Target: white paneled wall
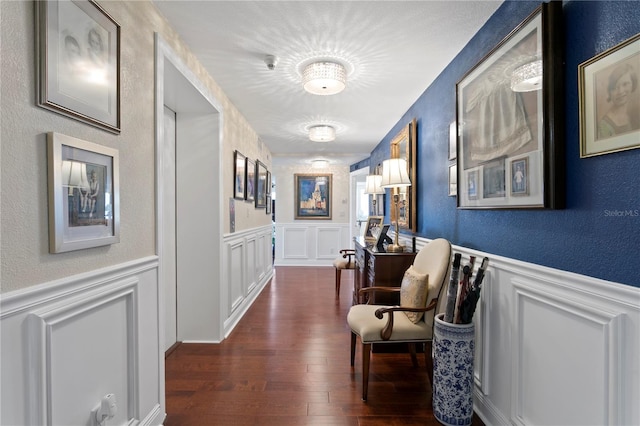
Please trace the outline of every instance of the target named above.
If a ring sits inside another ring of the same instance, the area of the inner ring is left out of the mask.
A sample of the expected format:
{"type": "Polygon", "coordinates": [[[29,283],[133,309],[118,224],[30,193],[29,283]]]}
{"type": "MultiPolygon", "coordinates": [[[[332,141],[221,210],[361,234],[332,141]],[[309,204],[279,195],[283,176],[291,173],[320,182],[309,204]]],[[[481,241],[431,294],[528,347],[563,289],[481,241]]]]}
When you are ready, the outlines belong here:
{"type": "MultiPolygon", "coordinates": [[[[480,303],[475,315],[476,337],[474,406],[487,425],[640,425],[640,288],[632,287],[454,246],[452,251],[462,253],[462,265],[466,264],[471,256],[476,256],[476,270],[484,256],[490,257],[490,266],[484,280],[480,303]]],[[[427,240],[417,239],[418,250],[427,240]]]]}
{"type": "Polygon", "coordinates": [[[109,424],[120,425],[134,423],[160,425],[164,417],[164,365],[160,343],[159,316],[159,297],[156,256],[109,268],[75,276],[3,295],[0,314],[1,334],[1,425],[80,425],[91,424],[91,413],[105,394],[114,393],[119,410],[109,424]]]}
{"type": "Polygon", "coordinates": [[[349,240],[349,224],[317,221],[305,221],[305,223],[275,223],[275,265],[280,266],[330,266],[333,260],[338,256],[341,249],[353,247],[353,242],[349,240]]]}

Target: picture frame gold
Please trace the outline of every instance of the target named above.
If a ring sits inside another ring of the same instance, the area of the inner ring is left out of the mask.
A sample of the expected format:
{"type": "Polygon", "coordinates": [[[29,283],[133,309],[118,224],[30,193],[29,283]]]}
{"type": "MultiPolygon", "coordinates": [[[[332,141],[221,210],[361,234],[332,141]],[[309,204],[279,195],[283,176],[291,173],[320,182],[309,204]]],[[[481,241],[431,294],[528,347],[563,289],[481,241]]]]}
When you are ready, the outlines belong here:
{"type": "Polygon", "coordinates": [[[47,136],[48,171],[49,223],[49,253],[60,253],[118,243],[120,239],[119,160],[118,150],[99,145],[51,131],[47,136]]]}
{"type": "Polygon", "coordinates": [[[640,88],[637,81],[640,76],[640,33],[578,65],[580,125],[580,157],[584,158],[638,148],[640,147],[640,88]]]}
{"type": "Polygon", "coordinates": [[[411,186],[403,188],[392,188],[391,193],[392,197],[397,194],[399,195],[398,209],[391,209],[390,217],[392,223],[396,221],[396,210],[399,212],[397,222],[399,227],[413,232],[417,232],[417,158],[416,150],[417,142],[417,119],[414,118],[411,122],[404,126],[390,142],[390,158],[402,158],[406,160],[411,186]]]}

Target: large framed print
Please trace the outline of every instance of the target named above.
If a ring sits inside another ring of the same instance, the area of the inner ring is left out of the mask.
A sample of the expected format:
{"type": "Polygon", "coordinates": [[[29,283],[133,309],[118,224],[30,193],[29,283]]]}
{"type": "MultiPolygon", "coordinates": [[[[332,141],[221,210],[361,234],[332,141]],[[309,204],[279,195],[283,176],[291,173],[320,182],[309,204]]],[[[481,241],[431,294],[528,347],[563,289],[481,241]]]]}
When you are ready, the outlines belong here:
{"type": "Polygon", "coordinates": [[[563,159],[562,96],[562,2],[549,2],[541,5],[462,78],[456,86],[457,110],[457,173],[457,200],[459,208],[480,209],[523,208],[562,208],[564,201],[562,157],[563,159]],[[520,186],[513,188],[514,183],[523,184],[520,167],[527,165],[526,192],[520,186]]]}
{"type": "Polygon", "coordinates": [[[580,154],[582,158],[636,148],[640,147],[640,89],[637,84],[640,73],[640,33],[633,37],[603,52],[591,59],[579,65],[580,147],[580,154]]]}
{"type": "Polygon", "coordinates": [[[44,0],[35,2],[37,13],[38,47],[36,55],[38,62],[39,79],[38,104],[43,107],[114,133],[120,133],[120,82],[119,73],[120,51],[120,26],[105,10],[92,0],[44,0]]]}
{"type": "Polygon", "coordinates": [[[402,128],[394,138],[390,141],[390,148],[391,158],[401,158],[406,160],[408,175],[411,181],[411,186],[399,188],[392,188],[391,195],[399,194],[398,209],[391,208],[391,221],[396,223],[396,209],[398,213],[397,223],[400,228],[410,230],[416,233],[417,229],[417,175],[416,130],[417,120],[413,119],[412,121],[402,128]]]}
{"type": "Polygon", "coordinates": [[[268,172],[265,164],[258,160],[257,159],[256,166],[256,187],[255,204],[255,208],[266,208],[267,184],[267,176],[268,172]]]}
{"type": "Polygon", "coordinates": [[[234,151],[234,198],[240,200],[244,200],[245,198],[246,177],[245,173],[246,163],[246,157],[238,151],[234,151]]]}
{"type": "Polygon", "coordinates": [[[246,201],[255,202],[255,198],[256,172],[256,165],[255,161],[248,158],[246,158],[245,173],[245,185],[246,183],[245,199],[246,201]]]}
{"type": "Polygon", "coordinates": [[[112,244],[119,242],[119,156],[117,150],[61,134],[52,132],[47,134],[48,151],[49,232],[50,253],[58,253],[112,244]]]}
{"type": "Polygon", "coordinates": [[[332,174],[294,174],[295,204],[295,220],[330,220],[332,217],[332,174]]]}

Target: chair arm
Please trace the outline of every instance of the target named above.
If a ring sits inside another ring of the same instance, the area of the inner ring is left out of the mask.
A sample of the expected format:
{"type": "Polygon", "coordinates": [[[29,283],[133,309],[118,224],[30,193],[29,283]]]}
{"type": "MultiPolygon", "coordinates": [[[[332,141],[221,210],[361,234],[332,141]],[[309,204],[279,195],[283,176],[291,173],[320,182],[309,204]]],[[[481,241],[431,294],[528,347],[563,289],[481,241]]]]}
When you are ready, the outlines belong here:
{"type": "MultiPolygon", "coordinates": [[[[377,292],[390,294],[391,293],[399,293],[401,288],[397,287],[372,286],[374,287],[364,287],[359,289],[358,296],[358,300],[362,300],[363,295],[370,293],[377,293],[377,292]]],[[[366,300],[366,304],[371,304],[371,297],[366,300]]]]}
{"type": "Polygon", "coordinates": [[[434,298],[428,306],[423,308],[414,308],[398,306],[380,308],[375,311],[375,315],[378,319],[382,319],[384,314],[388,313],[387,323],[380,333],[382,340],[389,340],[393,331],[394,317],[393,312],[426,312],[434,309],[437,305],[438,299],[434,298]]]}
{"type": "Polygon", "coordinates": [[[355,249],[341,249],[340,252],[341,253],[343,258],[348,258],[348,261],[351,262],[351,257],[355,255],[355,249]]]}

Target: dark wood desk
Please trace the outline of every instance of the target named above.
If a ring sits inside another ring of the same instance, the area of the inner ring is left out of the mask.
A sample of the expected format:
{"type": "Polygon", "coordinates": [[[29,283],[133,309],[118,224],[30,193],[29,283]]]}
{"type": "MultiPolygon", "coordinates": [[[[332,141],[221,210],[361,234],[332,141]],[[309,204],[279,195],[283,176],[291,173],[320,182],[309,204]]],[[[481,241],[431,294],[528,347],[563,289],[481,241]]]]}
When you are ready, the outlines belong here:
{"type": "MultiPolygon", "coordinates": [[[[394,253],[387,253],[367,244],[362,237],[354,238],[355,246],[355,264],[353,304],[363,303],[365,301],[359,299],[358,295],[360,288],[374,286],[400,287],[405,272],[413,262],[416,254],[412,252],[394,253]]],[[[371,302],[377,304],[399,305],[399,295],[379,294],[371,302]]]]}

